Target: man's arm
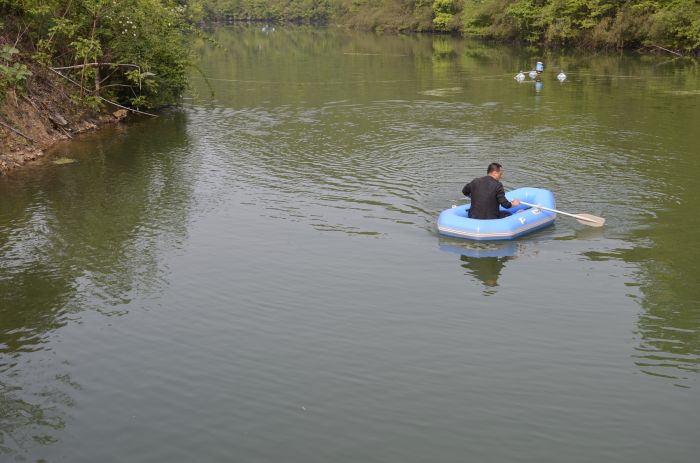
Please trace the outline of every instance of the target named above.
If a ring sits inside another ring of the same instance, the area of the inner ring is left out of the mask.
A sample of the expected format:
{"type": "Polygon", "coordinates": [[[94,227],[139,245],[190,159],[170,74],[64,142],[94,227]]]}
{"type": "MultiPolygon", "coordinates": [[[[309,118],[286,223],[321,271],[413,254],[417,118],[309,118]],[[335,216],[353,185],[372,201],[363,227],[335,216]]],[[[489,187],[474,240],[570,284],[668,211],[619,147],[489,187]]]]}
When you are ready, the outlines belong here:
{"type": "Polygon", "coordinates": [[[503,185],[499,182],[498,187],[497,185],[496,196],[497,200],[500,205],[507,209],[509,209],[515,205],[506,199],[503,185]]]}
{"type": "Polygon", "coordinates": [[[463,187],[462,192],[465,196],[470,197],[471,193],[471,182],[469,182],[463,187]]]}

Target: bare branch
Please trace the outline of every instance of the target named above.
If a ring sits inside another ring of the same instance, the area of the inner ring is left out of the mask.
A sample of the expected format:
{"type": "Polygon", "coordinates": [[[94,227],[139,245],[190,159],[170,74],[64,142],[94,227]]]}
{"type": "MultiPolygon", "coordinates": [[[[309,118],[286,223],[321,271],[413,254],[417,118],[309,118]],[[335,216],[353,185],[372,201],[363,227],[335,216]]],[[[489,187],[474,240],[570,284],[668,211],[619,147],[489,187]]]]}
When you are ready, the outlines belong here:
{"type": "MultiPolygon", "coordinates": [[[[99,95],[96,95],[99,99],[107,103],[112,105],[135,113],[147,115],[153,117],[158,117],[157,115],[137,110],[132,108],[126,107],[117,103],[107,99],[99,95]]],[[[81,88],[83,90],[89,92],[89,90],[85,88],[79,83],[72,79],[59,72],[53,68],[49,67],[48,69],[65,79],[81,88]]]]}
{"type": "Polygon", "coordinates": [[[17,48],[18,44],[23,36],[29,28],[29,24],[27,24],[24,30],[19,32],[17,36],[14,44],[14,48],[17,48]]]}
{"type": "Polygon", "coordinates": [[[67,130],[62,127],[58,126],[58,127],[69,139],[73,139],[73,137],[67,130]]]}
{"type": "Polygon", "coordinates": [[[23,97],[26,101],[30,103],[33,108],[38,112],[40,112],[39,108],[37,106],[32,99],[25,95],[23,95],[23,97]]]}
{"type": "Polygon", "coordinates": [[[124,106],[120,105],[117,103],[109,100],[105,98],[98,95],[98,98],[105,102],[120,108],[136,113],[146,115],[152,117],[158,117],[157,115],[145,112],[124,106]]]}
{"type": "Polygon", "coordinates": [[[19,135],[33,143],[36,143],[35,140],[28,136],[11,126],[7,124],[2,121],[0,121],[0,125],[1,125],[6,128],[19,135]]]}
{"type": "Polygon", "coordinates": [[[122,63],[102,63],[92,62],[94,63],[89,63],[77,65],[61,67],[50,67],[50,69],[55,70],[61,70],[81,68],[96,66],[113,66],[132,67],[136,68],[140,70],[140,66],[134,64],[122,63]]]}
{"type": "Polygon", "coordinates": [[[657,45],[652,45],[655,47],[662,50],[672,54],[682,57],[684,56],[682,54],[665,48],[657,45]]]}
{"type": "Polygon", "coordinates": [[[110,87],[123,87],[132,89],[135,87],[131,85],[121,84],[110,84],[108,85],[102,86],[101,89],[104,89],[110,87]]]}

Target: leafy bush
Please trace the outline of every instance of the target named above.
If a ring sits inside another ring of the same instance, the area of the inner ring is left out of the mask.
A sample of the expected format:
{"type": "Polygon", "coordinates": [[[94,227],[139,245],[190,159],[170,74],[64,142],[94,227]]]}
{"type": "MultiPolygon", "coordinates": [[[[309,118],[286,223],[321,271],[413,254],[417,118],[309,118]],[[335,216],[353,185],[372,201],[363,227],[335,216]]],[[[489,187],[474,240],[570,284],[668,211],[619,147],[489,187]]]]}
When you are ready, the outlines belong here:
{"type": "Polygon", "coordinates": [[[436,31],[447,31],[452,30],[455,17],[456,8],[453,0],[434,0],[432,7],[434,13],[433,24],[436,31]]]}
{"type": "Polygon", "coordinates": [[[176,102],[186,87],[186,67],[190,60],[187,36],[191,28],[184,19],[185,7],[174,0],[1,0],[0,5],[0,16],[5,18],[7,32],[24,39],[23,45],[29,48],[38,62],[57,69],[80,84],[80,96],[84,102],[92,105],[102,97],[113,99],[127,105],[136,103],[145,107],[154,107],[176,102]],[[134,83],[127,71],[137,69],[143,78],[134,83]]]}
{"type": "Polygon", "coordinates": [[[197,22],[203,19],[218,20],[232,19],[237,20],[256,20],[310,23],[322,23],[327,21],[331,16],[336,0],[191,0],[186,2],[188,10],[188,20],[197,22]]]}
{"type": "Polygon", "coordinates": [[[6,89],[11,89],[15,90],[26,82],[27,77],[32,75],[25,63],[13,62],[14,56],[18,54],[19,50],[9,45],[2,45],[0,48],[0,91],[3,95],[6,89]]]}
{"type": "Polygon", "coordinates": [[[617,48],[644,45],[655,45],[695,52],[700,51],[700,2],[693,0],[464,0],[462,19],[466,33],[506,40],[518,40],[533,43],[572,45],[583,45],[596,48],[606,47],[617,48]]]}

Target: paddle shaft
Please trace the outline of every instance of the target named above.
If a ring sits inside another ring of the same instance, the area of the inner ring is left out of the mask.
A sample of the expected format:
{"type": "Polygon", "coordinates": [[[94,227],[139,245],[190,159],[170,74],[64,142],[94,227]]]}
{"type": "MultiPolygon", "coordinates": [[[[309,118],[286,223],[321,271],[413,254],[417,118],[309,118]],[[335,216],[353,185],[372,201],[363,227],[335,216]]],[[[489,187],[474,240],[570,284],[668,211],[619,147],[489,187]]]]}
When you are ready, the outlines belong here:
{"type": "Polygon", "coordinates": [[[572,217],[581,220],[594,222],[594,220],[582,216],[561,211],[555,209],[551,209],[543,206],[532,204],[524,201],[520,201],[520,204],[556,213],[572,217]]]}

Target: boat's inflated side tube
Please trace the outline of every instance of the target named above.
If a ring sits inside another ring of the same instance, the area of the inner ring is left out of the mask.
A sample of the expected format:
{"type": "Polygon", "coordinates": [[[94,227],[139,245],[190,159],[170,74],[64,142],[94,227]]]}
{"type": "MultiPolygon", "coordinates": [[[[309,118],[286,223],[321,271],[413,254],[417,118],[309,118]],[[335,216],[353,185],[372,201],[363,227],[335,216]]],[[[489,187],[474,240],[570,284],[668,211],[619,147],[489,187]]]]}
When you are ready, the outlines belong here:
{"type": "MultiPolygon", "coordinates": [[[[466,238],[477,240],[510,240],[554,223],[556,217],[555,213],[522,205],[508,209],[500,208],[501,211],[512,212],[511,216],[505,218],[488,220],[473,219],[468,217],[469,204],[455,206],[442,212],[439,217],[437,225],[439,233],[450,236],[466,238]]],[[[556,208],[553,192],[549,190],[529,187],[524,187],[506,193],[506,198],[510,201],[517,198],[523,201],[552,209],[556,208]]]]}

